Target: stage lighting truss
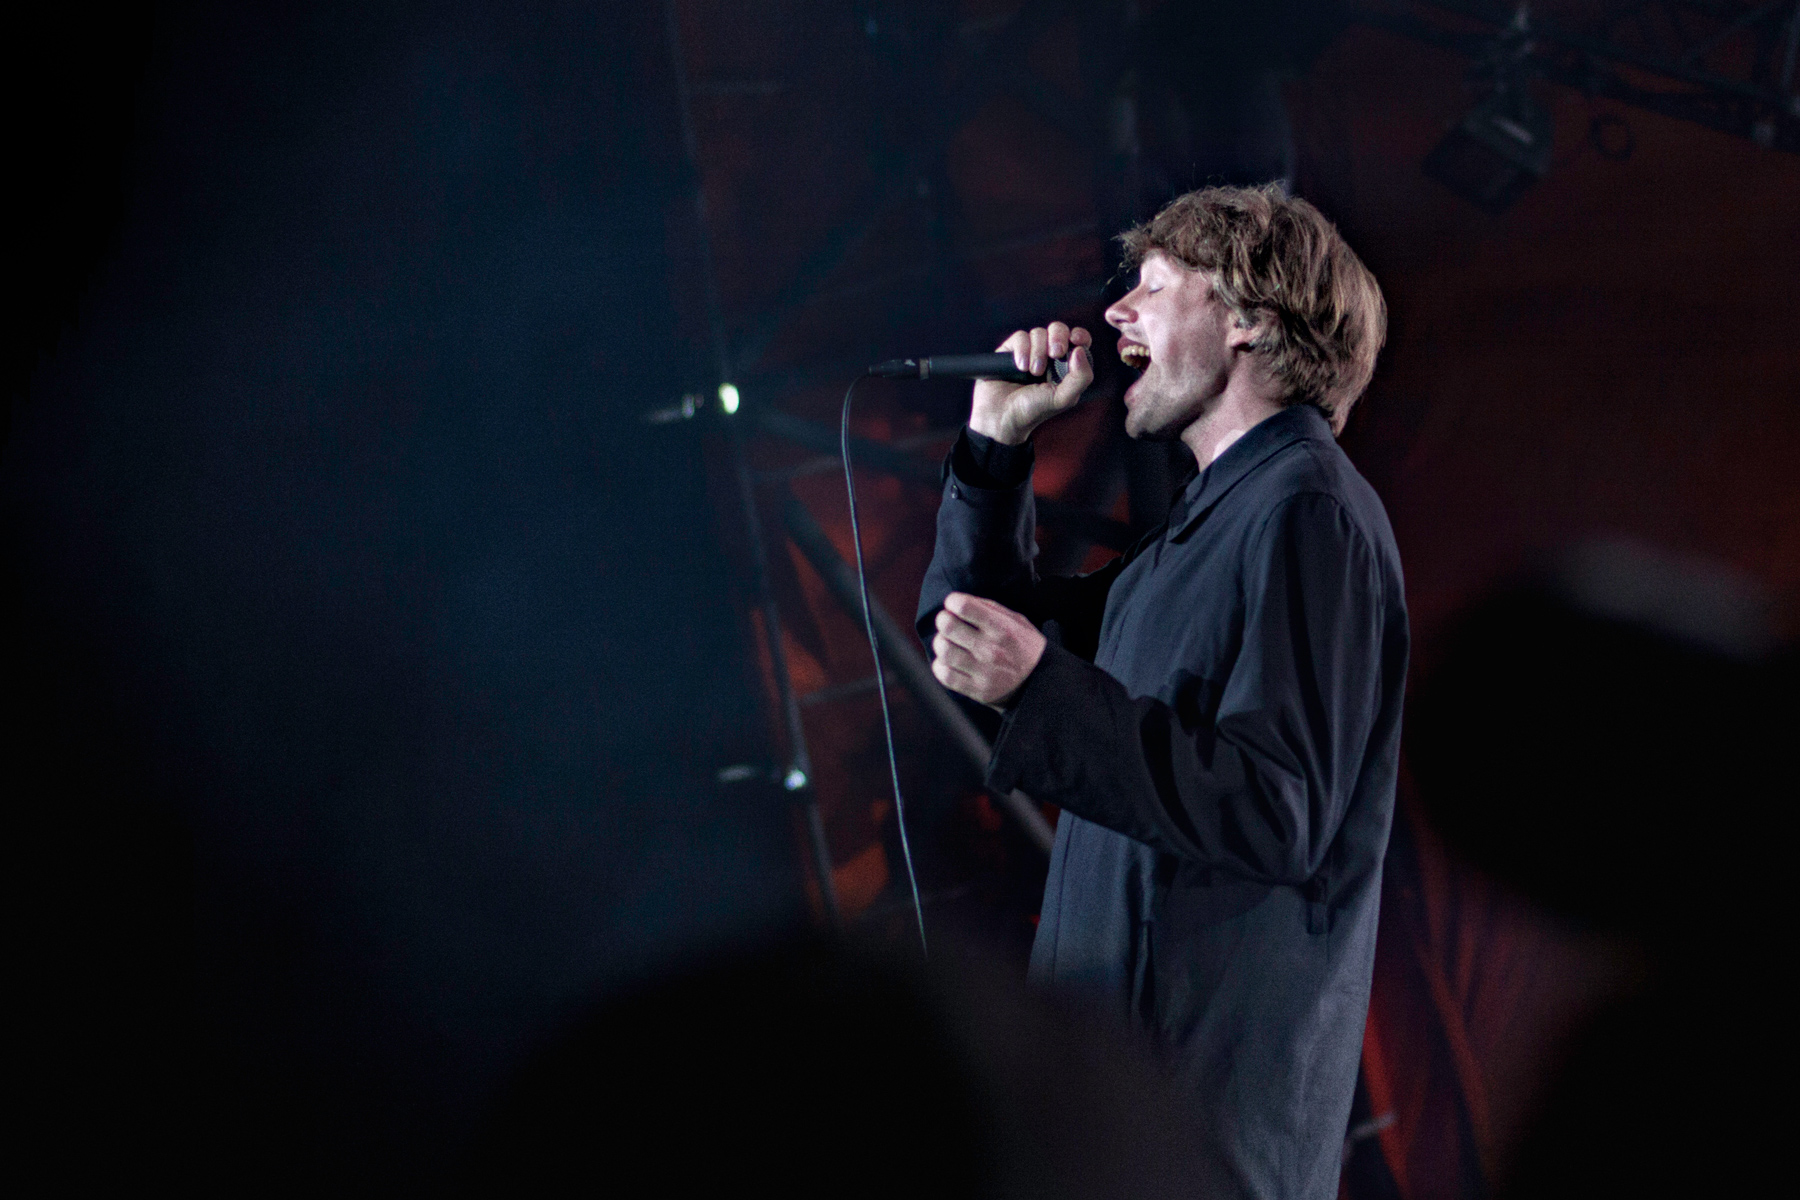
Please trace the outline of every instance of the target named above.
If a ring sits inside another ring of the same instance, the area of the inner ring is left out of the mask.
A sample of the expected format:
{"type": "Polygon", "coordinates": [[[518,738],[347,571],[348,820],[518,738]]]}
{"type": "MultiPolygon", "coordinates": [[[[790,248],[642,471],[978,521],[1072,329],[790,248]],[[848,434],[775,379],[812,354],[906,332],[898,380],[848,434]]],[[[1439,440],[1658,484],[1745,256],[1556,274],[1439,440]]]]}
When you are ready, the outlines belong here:
{"type": "MultiPolygon", "coordinates": [[[[1351,0],[1344,12],[1350,20],[1458,51],[1477,59],[1478,73],[1491,62],[1506,65],[1519,85],[1506,95],[1505,79],[1497,79],[1493,94],[1457,127],[1464,132],[1464,151],[1483,146],[1501,158],[1519,157],[1526,143],[1502,140],[1507,122],[1531,130],[1518,111],[1533,115],[1529,94],[1522,82],[1533,77],[1747,139],[1766,148],[1800,154],[1800,0],[1631,0],[1602,6],[1598,16],[1575,26],[1542,16],[1556,7],[1544,4],[1532,13],[1464,0],[1351,0]]],[[[1518,167],[1530,180],[1535,159],[1518,167]]]]}

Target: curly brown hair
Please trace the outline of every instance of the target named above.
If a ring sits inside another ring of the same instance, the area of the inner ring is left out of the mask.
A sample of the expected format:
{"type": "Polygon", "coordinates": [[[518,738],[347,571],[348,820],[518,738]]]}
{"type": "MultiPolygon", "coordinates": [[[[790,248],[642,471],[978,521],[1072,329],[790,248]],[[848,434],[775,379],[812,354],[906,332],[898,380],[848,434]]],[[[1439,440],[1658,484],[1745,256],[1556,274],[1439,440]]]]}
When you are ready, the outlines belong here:
{"type": "Polygon", "coordinates": [[[1136,268],[1148,254],[1158,251],[1190,269],[1208,273],[1215,293],[1241,323],[1266,327],[1254,345],[1273,376],[1285,386],[1288,403],[1308,403],[1323,410],[1335,432],[1341,432],[1351,408],[1367,386],[1386,335],[1387,309],[1378,283],[1328,219],[1306,200],[1288,195],[1279,183],[1254,187],[1208,187],[1176,198],[1148,221],[1122,234],[1126,269],[1136,268]]]}

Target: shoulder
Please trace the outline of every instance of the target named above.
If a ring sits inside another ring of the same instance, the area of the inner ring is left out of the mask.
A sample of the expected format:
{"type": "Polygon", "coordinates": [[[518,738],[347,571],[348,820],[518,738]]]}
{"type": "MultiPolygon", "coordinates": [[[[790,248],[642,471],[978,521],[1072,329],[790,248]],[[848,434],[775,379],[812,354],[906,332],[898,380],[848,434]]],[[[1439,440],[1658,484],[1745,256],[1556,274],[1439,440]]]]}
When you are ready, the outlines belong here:
{"type": "Polygon", "coordinates": [[[1290,443],[1264,464],[1256,501],[1264,516],[1262,527],[1264,534],[1296,525],[1317,525],[1321,534],[1334,527],[1343,538],[1357,542],[1377,559],[1397,558],[1391,526],[1379,496],[1335,442],[1308,438],[1290,443]]]}
{"type": "Polygon", "coordinates": [[[1271,570],[1342,583],[1360,579],[1359,588],[1389,604],[1404,605],[1404,583],[1396,542],[1383,505],[1376,493],[1335,443],[1306,440],[1285,447],[1265,464],[1265,477],[1257,491],[1255,524],[1246,543],[1246,569],[1252,577],[1266,577],[1271,570]]]}

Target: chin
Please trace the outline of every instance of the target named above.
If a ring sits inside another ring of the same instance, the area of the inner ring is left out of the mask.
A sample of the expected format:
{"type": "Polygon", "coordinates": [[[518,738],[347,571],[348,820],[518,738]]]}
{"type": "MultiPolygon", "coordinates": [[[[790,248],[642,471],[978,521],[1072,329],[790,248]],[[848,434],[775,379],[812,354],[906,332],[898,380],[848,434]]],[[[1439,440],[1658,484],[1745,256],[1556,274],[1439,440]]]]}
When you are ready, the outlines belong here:
{"type": "Polygon", "coordinates": [[[1183,395],[1172,396],[1142,386],[1141,383],[1128,390],[1124,431],[1135,440],[1177,441],[1187,427],[1204,414],[1209,405],[1205,400],[1183,395]]]}
{"type": "Polygon", "coordinates": [[[1124,399],[1125,404],[1124,431],[1130,438],[1137,439],[1146,436],[1148,428],[1153,425],[1152,414],[1154,410],[1154,404],[1142,394],[1133,397],[1129,388],[1124,399]]]}
{"type": "Polygon", "coordinates": [[[1168,422],[1157,422],[1153,413],[1148,413],[1142,407],[1134,409],[1128,409],[1124,423],[1124,430],[1127,435],[1135,440],[1168,440],[1178,434],[1179,430],[1170,428],[1168,422]]]}

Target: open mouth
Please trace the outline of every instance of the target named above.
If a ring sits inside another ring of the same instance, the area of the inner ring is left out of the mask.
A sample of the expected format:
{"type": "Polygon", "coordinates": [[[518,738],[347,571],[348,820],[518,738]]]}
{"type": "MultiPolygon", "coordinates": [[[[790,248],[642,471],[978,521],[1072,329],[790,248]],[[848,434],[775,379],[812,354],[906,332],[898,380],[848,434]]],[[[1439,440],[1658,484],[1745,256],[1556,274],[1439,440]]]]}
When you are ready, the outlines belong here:
{"type": "Polygon", "coordinates": [[[1119,357],[1125,365],[1139,372],[1144,371],[1150,363],[1151,355],[1148,347],[1137,343],[1121,341],[1118,348],[1119,357]]]}

